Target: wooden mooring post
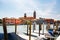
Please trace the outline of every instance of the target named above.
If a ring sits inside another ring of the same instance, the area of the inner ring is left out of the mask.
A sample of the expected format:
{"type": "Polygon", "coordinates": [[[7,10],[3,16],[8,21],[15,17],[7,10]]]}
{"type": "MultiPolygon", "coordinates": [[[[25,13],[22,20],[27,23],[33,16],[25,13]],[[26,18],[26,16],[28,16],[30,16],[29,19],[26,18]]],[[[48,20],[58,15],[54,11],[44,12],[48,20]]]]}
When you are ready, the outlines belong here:
{"type": "Polygon", "coordinates": [[[50,29],[50,23],[47,23],[47,27],[46,28],[47,30],[50,29]]]}
{"type": "Polygon", "coordinates": [[[31,21],[30,21],[29,32],[29,40],[31,40],[31,21]]]}
{"type": "Polygon", "coordinates": [[[41,24],[39,24],[39,36],[40,36],[41,24]]]}
{"type": "Polygon", "coordinates": [[[53,31],[55,27],[55,23],[53,23],[53,31]]]}
{"type": "Polygon", "coordinates": [[[56,30],[58,30],[58,25],[60,24],[56,23],[56,30]]]}
{"type": "Polygon", "coordinates": [[[44,22],[43,24],[43,36],[44,34],[44,22]]]}
{"type": "Polygon", "coordinates": [[[33,26],[33,33],[36,28],[34,27],[36,27],[36,23],[34,21],[33,26]]]}
{"type": "Polygon", "coordinates": [[[28,34],[28,29],[29,31],[28,26],[29,26],[27,21],[27,36],[28,34]]]}
{"type": "Polygon", "coordinates": [[[4,36],[4,40],[8,40],[7,28],[6,27],[6,21],[4,17],[3,20],[3,26],[4,36]]]}
{"type": "Polygon", "coordinates": [[[15,35],[17,32],[17,27],[16,18],[15,21],[15,35]]]}

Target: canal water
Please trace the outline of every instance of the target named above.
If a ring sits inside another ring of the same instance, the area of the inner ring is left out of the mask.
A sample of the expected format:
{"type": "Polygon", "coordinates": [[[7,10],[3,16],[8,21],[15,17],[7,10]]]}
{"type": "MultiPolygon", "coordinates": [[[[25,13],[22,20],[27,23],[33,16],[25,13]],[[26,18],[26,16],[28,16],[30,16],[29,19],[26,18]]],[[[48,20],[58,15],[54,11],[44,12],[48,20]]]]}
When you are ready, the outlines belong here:
{"type": "MultiPolygon", "coordinates": [[[[17,25],[17,32],[27,32],[27,25],[17,25]]],[[[10,33],[11,32],[15,32],[15,25],[10,25],[8,26],[7,27],[7,32],[10,33]]],[[[0,33],[3,33],[3,26],[0,26],[0,33]]],[[[39,30],[39,25],[36,25],[36,30],[39,30]]],[[[44,29],[46,29],[46,25],[44,25],[44,29]]],[[[49,28],[53,28],[53,25],[49,25],[52,27],[49,28]]],[[[31,25],[32,27],[32,31],[33,29],[33,25],[31,25]]]]}

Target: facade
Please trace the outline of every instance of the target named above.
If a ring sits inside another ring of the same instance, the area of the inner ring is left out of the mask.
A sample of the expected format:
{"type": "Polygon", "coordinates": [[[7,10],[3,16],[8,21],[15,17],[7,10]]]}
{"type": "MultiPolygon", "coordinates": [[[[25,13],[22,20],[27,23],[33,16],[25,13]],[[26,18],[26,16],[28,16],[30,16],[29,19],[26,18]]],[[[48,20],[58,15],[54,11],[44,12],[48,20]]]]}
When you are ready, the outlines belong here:
{"type": "Polygon", "coordinates": [[[17,19],[15,18],[5,18],[6,20],[6,24],[16,24],[14,23],[19,24],[23,24],[27,21],[25,20],[30,20],[31,21],[35,19],[36,19],[36,12],[34,10],[33,17],[27,17],[26,13],[25,12],[24,17],[21,17],[17,19]],[[15,22],[15,20],[16,20],[16,21],[15,22]]]}
{"type": "Polygon", "coordinates": [[[48,23],[53,24],[54,23],[54,19],[50,19],[42,18],[38,18],[40,19],[36,20],[36,23],[39,24],[43,24],[43,23],[47,24],[48,23]]]}
{"type": "Polygon", "coordinates": [[[14,23],[19,24],[20,24],[21,20],[13,18],[5,18],[6,20],[6,24],[16,24],[14,23]],[[16,20],[16,21],[15,22],[15,20],[16,20]]]}
{"type": "MultiPolygon", "coordinates": [[[[14,23],[19,24],[23,24],[27,21],[25,20],[35,21],[37,24],[45,22],[43,23],[50,23],[51,24],[55,23],[54,19],[50,19],[42,18],[36,19],[36,11],[33,12],[33,17],[29,16],[31,17],[27,17],[27,16],[25,12],[24,16],[17,19],[15,18],[6,18],[6,23],[9,24],[16,24],[14,23]],[[16,20],[16,21],[15,22],[15,20],[16,20]]],[[[58,21],[56,22],[60,23],[60,21],[58,21]]]]}
{"type": "Polygon", "coordinates": [[[24,17],[20,17],[19,19],[24,20],[31,20],[31,21],[35,19],[36,19],[36,11],[34,11],[33,16],[32,18],[31,16],[29,17],[28,18],[25,12],[24,17]]]}
{"type": "Polygon", "coordinates": [[[54,23],[54,19],[45,19],[45,22],[48,23],[53,24],[54,23]]]}
{"type": "Polygon", "coordinates": [[[55,20],[57,21],[54,21],[55,26],[56,24],[60,25],[60,20],[55,20]]]}

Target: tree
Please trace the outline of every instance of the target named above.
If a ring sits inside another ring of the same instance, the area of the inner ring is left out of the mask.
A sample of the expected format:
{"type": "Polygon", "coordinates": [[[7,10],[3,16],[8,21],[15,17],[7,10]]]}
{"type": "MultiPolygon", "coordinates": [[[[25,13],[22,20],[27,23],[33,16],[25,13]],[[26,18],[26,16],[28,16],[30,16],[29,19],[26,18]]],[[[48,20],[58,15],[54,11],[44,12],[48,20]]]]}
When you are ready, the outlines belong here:
{"type": "Polygon", "coordinates": [[[0,19],[0,25],[2,23],[2,19],[0,19]]]}

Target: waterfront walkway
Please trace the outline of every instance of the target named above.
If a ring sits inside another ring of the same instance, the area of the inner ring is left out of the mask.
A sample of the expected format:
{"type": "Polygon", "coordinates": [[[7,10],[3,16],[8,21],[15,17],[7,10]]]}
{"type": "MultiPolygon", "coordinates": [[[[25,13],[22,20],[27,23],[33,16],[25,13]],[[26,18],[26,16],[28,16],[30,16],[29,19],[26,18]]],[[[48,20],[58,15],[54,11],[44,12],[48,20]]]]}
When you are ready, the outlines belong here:
{"type": "MultiPolygon", "coordinates": [[[[29,40],[29,35],[28,35],[25,33],[17,33],[18,36],[24,39],[29,40]]],[[[31,38],[31,40],[36,40],[37,35],[32,35],[35,33],[32,33],[31,38]]]]}
{"type": "MultiPolygon", "coordinates": [[[[11,40],[29,40],[29,34],[28,36],[26,32],[23,33],[21,32],[22,33],[18,32],[16,34],[14,33],[8,33],[8,39],[11,40]]],[[[39,35],[37,30],[33,31],[35,32],[31,32],[31,40],[36,40],[39,35]]],[[[4,39],[3,38],[3,34],[1,32],[0,36],[0,40],[4,39]]],[[[55,36],[54,38],[56,39],[55,36]]],[[[51,38],[53,38],[52,36],[51,38]]]]}
{"type": "MultiPolygon", "coordinates": [[[[23,38],[19,36],[14,33],[8,33],[8,40],[26,40],[24,39],[23,38]]],[[[4,36],[4,34],[2,33],[0,33],[0,40],[3,40],[4,36]]]]}

